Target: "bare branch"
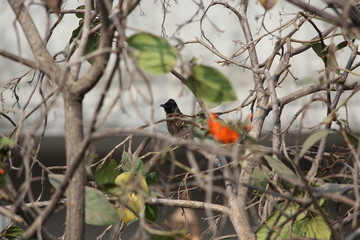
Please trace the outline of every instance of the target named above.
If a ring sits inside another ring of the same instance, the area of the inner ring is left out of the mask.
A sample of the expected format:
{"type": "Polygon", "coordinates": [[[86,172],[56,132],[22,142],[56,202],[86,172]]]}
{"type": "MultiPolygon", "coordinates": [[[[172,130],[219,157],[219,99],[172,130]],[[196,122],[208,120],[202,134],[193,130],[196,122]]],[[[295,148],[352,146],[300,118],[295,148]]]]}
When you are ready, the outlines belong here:
{"type": "MultiPolygon", "coordinates": [[[[70,91],[76,94],[82,95],[86,93],[95,86],[99,79],[102,75],[107,65],[108,60],[110,55],[109,52],[105,52],[101,55],[98,55],[95,59],[94,63],[84,76],[82,76],[79,80],[68,86],[70,91]]],[[[103,1],[98,0],[97,5],[99,9],[101,22],[101,29],[99,49],[107,48],[111,47],[112,43],[112,39],[114,31],[113,27],[110,24],[107,6],[103,1]]]]}
{"type": "Polygon", "coordinates": [[[299,7],[304,10],[308,11],[322,18],[326,21],[328,21],[338,26],[343,27],[345,23],[343,22],[341,18],[335,16],[328,13],[322,9],[317,8],[309,3],[302,0],[286,0],[289,2],[299,7]]]}
{"type": "Polygon", "coordinates": [[[12,0],[8,0],[8,2],[12,8],[23,30],[29,44],[35,57],[36,61],[36,65],[38,65],[40,70],[50,77],[52,79],[57,80],[60,69],[56,64],[52,57],[46,48],[35,25],[24,4],[23,1],[12,0]]]}
{"type": "Polygon", "coordinates": [[[163,206],[174,207],[179,207],[197,209],[204,210],[208,210],[228,215],[230,210],[226,207],[222,205],[208,203],[204,202],[188,200],[172,199],[148,198],[150,199],[147,199],[147,203],[151,205],[163,206]]]}

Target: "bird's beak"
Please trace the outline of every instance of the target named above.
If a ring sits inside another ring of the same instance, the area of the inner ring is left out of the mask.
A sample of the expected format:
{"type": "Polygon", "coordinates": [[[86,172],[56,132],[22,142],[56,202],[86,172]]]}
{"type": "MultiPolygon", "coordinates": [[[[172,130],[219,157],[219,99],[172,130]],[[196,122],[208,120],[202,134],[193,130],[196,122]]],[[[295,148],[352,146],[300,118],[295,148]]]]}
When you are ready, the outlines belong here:
{"type": "Polygon", "coordinates": [[[165,106],[166,105],[162,104],[159,106],[164,108],[165,106]]]}

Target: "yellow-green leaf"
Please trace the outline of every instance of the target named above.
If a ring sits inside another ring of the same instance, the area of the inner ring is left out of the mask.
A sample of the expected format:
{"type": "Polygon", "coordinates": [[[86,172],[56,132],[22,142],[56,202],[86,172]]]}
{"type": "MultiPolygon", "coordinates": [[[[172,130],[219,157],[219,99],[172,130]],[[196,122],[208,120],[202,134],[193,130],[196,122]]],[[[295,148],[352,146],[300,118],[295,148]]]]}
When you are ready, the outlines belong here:
{"type": "Polygon", "coordinates": [[[119,219],[118,215],[115,209],[109,202],[101,191],[90,187],[85,187],[85,222],[88,224],[100,226],[107,226],[116,223],[119,219]]]}
{"type": "Polygon", "coordinates": [[[302,158],[307,151],[316,143],[321,139],[324,137],[326,137],[330,132],[330,130],[326,129],[322,130],[321,130],[313,134],[306,139],[299,154],[298,159],[302,158]]]}
{"type": "Polygon", "coordinates": [[[273,212],[259,229],[256,233],[258,240],[263,240],[267,239],[276,240],[280,240],[300,238],[304,238],[319,239],[325,240],[331,239],[331,231],[326,222],[324,218],[320,215],[309,214],[306,210],[301,212],[295,216],[293,215],[299,212],[299,206],[294,204],[286,205],[288,204],[279,204],[278,209],[273,212]],[[288,221],[291,216],[292,220],[288,221]]]}
{"type": "Polygon", "coordinates": [[[163,74],[168,72],[172,70],[176,63],[177,59],[177,51],[168,44],[166,40],[160,37],[151,34],[145,33],[140,33],[132,36],[127,41],[130,46],[138,51],[137,53],[133,54],[133,56],[137,62],[139,67],[143,70],[149,73],[154,74],[163,74]]]}
{"type": "Polygon", "coordinates": [[[267,155],[264,155],[265,160],[266,160],[273,170],[281,177],[282,177],[286,176],[287,178],[294,179],[294,180],[298,179],[297,175],[288,167],[282,162],[278,159],[267,155]]]}
{"type": "Polygon", "coordinates": [[[1,138],[0,139],[0,149],[8,148],[12,148],[16,145],[15,142],[11,139],[7,137],[3,137],[1,138]]]}
{"type": "Polygon", "coordinates": [[[307,225],[307,229],[306,236],[307,238],[316,239],[320,239],[324,240],[331,239],[331,230],[329,226],[327,224],[325,220],[322,216],[318,215],[310,219],[307,225]]]}
{"type": "MultiPolygon", "coordinates": [[[[1,237],[6,237],[4,239],[12,240],[15,239],[19,239],[23,235],[24,231],[22,228],[15,226],[14,227],[12,222],[9,226],[3,230],[0,234],[1,237]]],[[[2,239],[4,238],[0,238],[2,239]]]]}
{"type": "MultiPolygon", "coordinates": [[[[85,189],[85,222],[88,224],[102,226],[107,226],[116,223],[119,219],[119,218],[115,209],[109,202],[105,197],[102,192],[96,189],[86,186],[85,189]]],[[[60,174],[49,174],[48,178],[52,186],[56,189],[58,189],[64,180],[64,175],[60,174]]]]}
{"type": "Polygon", "coordinates": [[[56,189],[58,189],[59,188],[61,184],[64,179],[64,175],[60,174],[49,174],[48,177],[48,179],[51,185],[56,189]]]}
{"type": "MultiPolygon", "coordinates": [[[[301,234],[298,235],[299,236],[304,233],[304,229],[303,223],[296,227],[293,226],[293,221],[287,221],[288,218],[292,216],[298,211],[299,207],[298,205],[289,205],[281,204],[280,203],[278,207],[282,210],[277,210],[272,213],[268,218],[264,224],[258,230],[256,234],[258,240],[273,239],[271,240],[280,239],[289,239],[296,236],[294,231],[301,234]],[[270,238],[267,238],[270,230],[272,234],[270,238]]],[[[295,222],[299,222],[306,217],[306,212],[302,212],[301,214],[297,215],[295,222]]]]}

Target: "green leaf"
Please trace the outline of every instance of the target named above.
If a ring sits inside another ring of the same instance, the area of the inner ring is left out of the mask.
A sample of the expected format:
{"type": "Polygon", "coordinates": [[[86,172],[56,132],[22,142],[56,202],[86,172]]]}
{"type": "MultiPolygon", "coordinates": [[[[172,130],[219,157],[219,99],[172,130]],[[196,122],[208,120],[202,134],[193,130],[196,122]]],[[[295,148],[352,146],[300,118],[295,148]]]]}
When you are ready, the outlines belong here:
{"type": "Polygon", "coordinates": [[[332,49],[332,46],[333,44],[328,45],[330,46],[324,45],[320,42],[317,42],[310,45],[314,51],[322,60],[323,61],[326,68],[333,68],[337,74],[340,74],[340,71],[337,67],[338,65],[335,58],[334,51],[336,51],[346,46],[344,43],[340,43],[337,47],[336,45],[333,51],[332,49]]]}
{"type": "Polygon", "coordinates": [[[146,174],[145,178],[148,185],[157,185],[158,183],[157,175],[156,172],[151,172],[147,174],[146,174]]]}
{"type": "Polygon", "coordinates": [[[64,179],[64,175],[62,174],[49,174],[48,177],[50,184],[56,189],[58,189],[63,181],[64,179]]]}
{"type": "MultiPolygon", "coordinates": [[[[96,189],[86,186],[85,189],[85,220],[87,224],[102,226],[107,226],[116,223],[119,219],[119,218],[115,209],[109,202],[105,197],[102,192],[96,189]]],[[[60,174],[49,174],[48,178],[50,182],[55,189],[58,189],[60,185],[64,179],[64,175],[60,174]]]]}
{"type": "Polygon", "coordinates": [[[298,179],[298,176],[289,168],[282,162],[279,160],[273,157],[266,155],[264,155],[265,160],[266,160],[273,170],[281,177],[282,177],[286,176],[287,178],[294,179],[294,180],[298,179]]]}
{"type": "Polygon", "coordinates": [[[158,215],[157,212],[158,209],[157,206],[147,205],[145,205],[145,217],[151,224],[155,222],[157,218],[158,215]]]}
{"type": "Polygon", "coordinates": [[[122,165],[122,170],[125,172],[130,172],[138,173],[144,175],[146,174],[146,170],[144,169],[144,165],[143,161],[139,158],[128,152],[124,151],[122,155],[121,161],[122,165]]]}
{"type": "MultiPolygon", "coordinates": [[[[84,19],[84,14],[85,16],[84,12],[80,12],[82,13],[75,13],[76,17],[80,19],[84,19]]],[[[85,5],[82,5],[78,7],[77,6],[76,10],[85,10],[85,5]]]]}
{"type": "Polygon", "coordinates": [[[321,42],[317,42],[310,45],[316,54],[321,58],[324,63],[325,67],[327,67],[329,62],[328,55],[329,55],[328,53],[329,47],[327,45],[323,45],[321,42]]]}
{"type": "MultiPolygon", "coordinates": [[[[294,221],[287,221],[287,219],[295,214],[299,208],[297,205],[293,205],[285,206],[285,204],[279,204],[279,207],[281,210],[274,211],[256,233],[258,240],[263,240],[267,239],[269,231],[273,231],[272,235],[269,239],[291,239],[295,234],[292,227],[294,221]],[[280,228],[277,226],[283,226],[280,228]],[[277,238],[274,237],[277,236],[277,238]]],[[[296,217],[296,221],[300,221],[306,217],[306,213],[303,212],[296,217]]],[[[299,231],[300,224],[295,231],[299,231]]]]}
{"type": "Polygon", "coordinates": [[[68,45],[72,45],[71,44],[78,36],[83,26],[83,22],[81,19],[79,22],[79,26],[74,30],[73,30],[72,34],[68,43],[68,45]]]}
{"type": "MultiPolygon", "coordinates": [[[[89,35],[87,44],[85,49],[85,53],[88,54],[98,49],[99,49],[100,43],[100,37],[99,33],[96,32],[89,35]]],[[[93,59],[95,58],[91,58],[86,60],[91,64],[93,64],[95,60],[93,59]]]]}
{"type": "MultiPolygon", "coordinates": [[[[89,35],[88,38],[87,44],[85,48],[85,54],[88,54],[98,49],[99,48],[100,40],[100,36],[99,32],[94,32],[89,35]]],[[[83,20],[82,18],[79,22],[79,26],[74,30],[73,30],[72,34],[68,43],[68,46],[78,37],[83,27],[83,20]]],[[[95,63],[94,62],[94,59],[92,58],[86,60],[91,64],[95,63]]],[[[96,23],[92,23],[90,27],[91,29],[100,23],[96,22],[96,23]]]]}
{"type": "Polygon", "coordinates": [[[303,221],[306,217],[307,213],[303,212],[296,216],[295,221],[287,221],[288,218],[291,217],[298,211],[299,207],[298,205],[291,205],[287,206],[286,204],[279,204],[279,208],[282,210],[277,210],[273,212],[262,226],[256,233],[258,240],[267,239],[267,234],[268,236],[269,231],[273,231],[273,236],[269,239],[290,239],[294,237],[299,236],[297,237],[304,235],[306,225],[303,221]],[[282,226],[281,228],[278,226],[282,226]],[[277,236],[277,238],[274,237],[277,236]]]}
{"type": "MultiPolygon", "coordinates": [[[[326,183],[316,188],[316,191],[320,193],[337,193],[341,195],[342,195],[346,192],[350,190],[354,189],[354,186],[349,184],[344,184],[330,183],[326,183]]],[[[359,188],[360,190],[360,185],[359,188]]]]}
{"type": "Polygon", "coordinates": [[[101,168],[97,170],[95,174],[95,178],[98,183],[102,185],[114,182],[116,177],[120,174],[120,171],[116,169],[117,165],[116,161],[113,159],[112,159],[108,162],[103,164],[101,168]]]}
{"type": "MultiPolygon", "coordinates": [[[[206,105],[207,103],[206,107],[209,109],[215,108],[216,107],[220,105],[222,103],[218,102],[207,102],[206,105]]],[[[203,111],[203,110],[199,104],[197,107],[197,110],[196,111],[198,116],[202,116],[205,117],[203,111]]]]}
{"type": "Polygon", "coordinates": [[[10,138],[6,137],[1,137],[0,140],[0,150],[6,148],[12,148],[16,145],[14,141],[10,138]]]}
{"type": "Polygon", "coordinates": [[[317,216],[310,218],[310,219],[307,225],[307,229],[306,236],[307,238],[316,239],[331,239],[331,230],[329,226],[327,224],[325,220],[322,216],[317,216]]]}
{"type": "Polygon", "coordinates": [[[134,54],[133,56],[137,62],[139,67],[143,70],[149,73],[154,74],[163,74],[168,72],[172,70],[176,63],[177,59],[177,51],[170,46],[165,39],[151,34],[145,33],[140,33],[132,36],[127,41],[130,46],[135,49],[138,50],[138,54],[134,54]]]}
{"type": "Polygon", "coordinates": [[[9,227],[2,232],[0,236],[4,236],[5,238],[9,240],[16,239],[17,239],[23,235],[24,231],[23,229],[15,226],[11,226],[9,227]]]}
{"type": "Polygon", "coordinates": [[[298,159],[302,158],[307,151],[316,143],[324,137],[326,137],[330,132],[330,130],[326,129],[322,130],[321,130],[309,136],[305,141],[302,146],[302,148],[299,154],[298,159]]]}
{"type": "Polygon", "coordinates": [[[186,84],[194,94],[198,98],[202,98],[206,101],[213,103],[221,103],[225,101],[233,101],[237,99],[235,92],[231,86],[229,81],[222,73],[215,69],[211,67],[202,65],[193,65],[192,69],[191,74],[187,80],[186,84]]]}
{"type": "Polygon", "coordinates": [[[322,216],[318,215],[313,217],[312,214],[308,214],[308,211],[304,211],[296,216],[293,215],[299,211],[299,206],[294,204],[288,205],[285,203],[278,206],[279,210],[274,211],[268,218],[264,224],[259,228],[256,234],[258,240],[267,239],[282,239],[305,238],[303,237],[314,239],[331,239],[331,231],[322,216]],[[272,233],[271,237],[267,238],[270,230],[272,233]],[[287,221],[290,217],[294,217],[291,221],[287,221]]]}
{"type": "Polygon", "coordinates": [[[323,46],[323,44],[319,42],[316,42],[310,45],[313,50],[324,62],[326,65],[326,63],[324,59],[326,57],[326,53],[325,51],[327,50],[325,50],[327,46],[323,46]]]}
{"type": "Polygon", "coordinates": [[[336,44],[336,51],[339,50],[340,50],[346,47],[347,45],[348,47],[348,42],[346,41],[342,41],[344,42],[340,42],[337,46],[336,44]]]}
{"type": "Polygon", "coordinates": [[[304,218],[295,222],[294,223],[292,227],[292,236],[295,237],[304,237],[306,235],[308,222],[308,218],[304,218]]]}
{"type": "Polygon", "coordinates": [[[351,144],[355,147],[357,147],[359,143],[359,139],[358,136],[357,136],[351,132],[347,130],[346,129],[345,133],[347,137],[348,137],[351,144]]]}
{"type": "Polygon", "coordinates": [[[107,183],[103,185],[104,190],[107,194],[117,196],[121,194],[122,192],[118,185],[117,185],[114,183],[107,183]]]}
{"type": "MultiPolygon", "coordinates": [[[[158,183],[157,175],[156,172],[151,172],[145,175],[146,184],[147,183],[149,185],[155,185],[155,187],[158,183]]],[[[150,188],[148,193],[149,197],[153,197],[154,198],[158,197],[165,198],[165,196],[161,191],[160,189],[155,189],[157,188],[152,189],[150,188]]]]}
{"type": "Polygon", "coordinates": [[[265,187],[268,182],[268,180],[267,175],[268,175],[270,171],[267,167],[263,166],[256,166],[253,171],[252,177],[251,180],[251,185],[263,187],[265,187]]]}
{"type": "Polygon", "coordinates": [[[90,187],[85,187],[85,222],[88,224],[100,226],[107,226],[116,223],[119,219],[118,215],[115,209],[109,202],[101,191],[90,187]]]}
{"type": "Polygon", "coordinates": [[[279,210],[274,211],[268,218],[264,224],[259,228],[256,234],[258,240],[269,239],[284,239],[305,238],[303,237],[314,239],[331,239],[331,231],[322,216],[318,215],[313,217],[312,214],[308,214],[308,211],[304,211],[296,216],[293,215],[299,211],[299,206],[292,204],[288,205],[285,203],[278,206],[279,210]],[[271,237],[267,238],[270,230],[272,233],[271,237]],[[291,221],[287,221],[290,217],[294,217],[291,221]]]}

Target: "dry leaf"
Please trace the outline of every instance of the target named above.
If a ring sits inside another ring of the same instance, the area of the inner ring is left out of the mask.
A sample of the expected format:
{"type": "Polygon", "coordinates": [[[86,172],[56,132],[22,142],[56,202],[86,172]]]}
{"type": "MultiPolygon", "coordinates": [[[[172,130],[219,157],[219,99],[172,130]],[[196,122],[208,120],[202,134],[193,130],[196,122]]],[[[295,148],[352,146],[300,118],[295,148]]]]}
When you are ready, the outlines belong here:
{"type": "Polygon", "coordinates": [[[60,13],[62,2],[62,0],[44,0],[45,3],[48,8],[52,11],[58,14],[60,13]]]}
{"type": "Polygon", "coordinates": [[[259,3],[264,7],[266,11],[270,10],[279,0],[258,0],[259,3]]]}

